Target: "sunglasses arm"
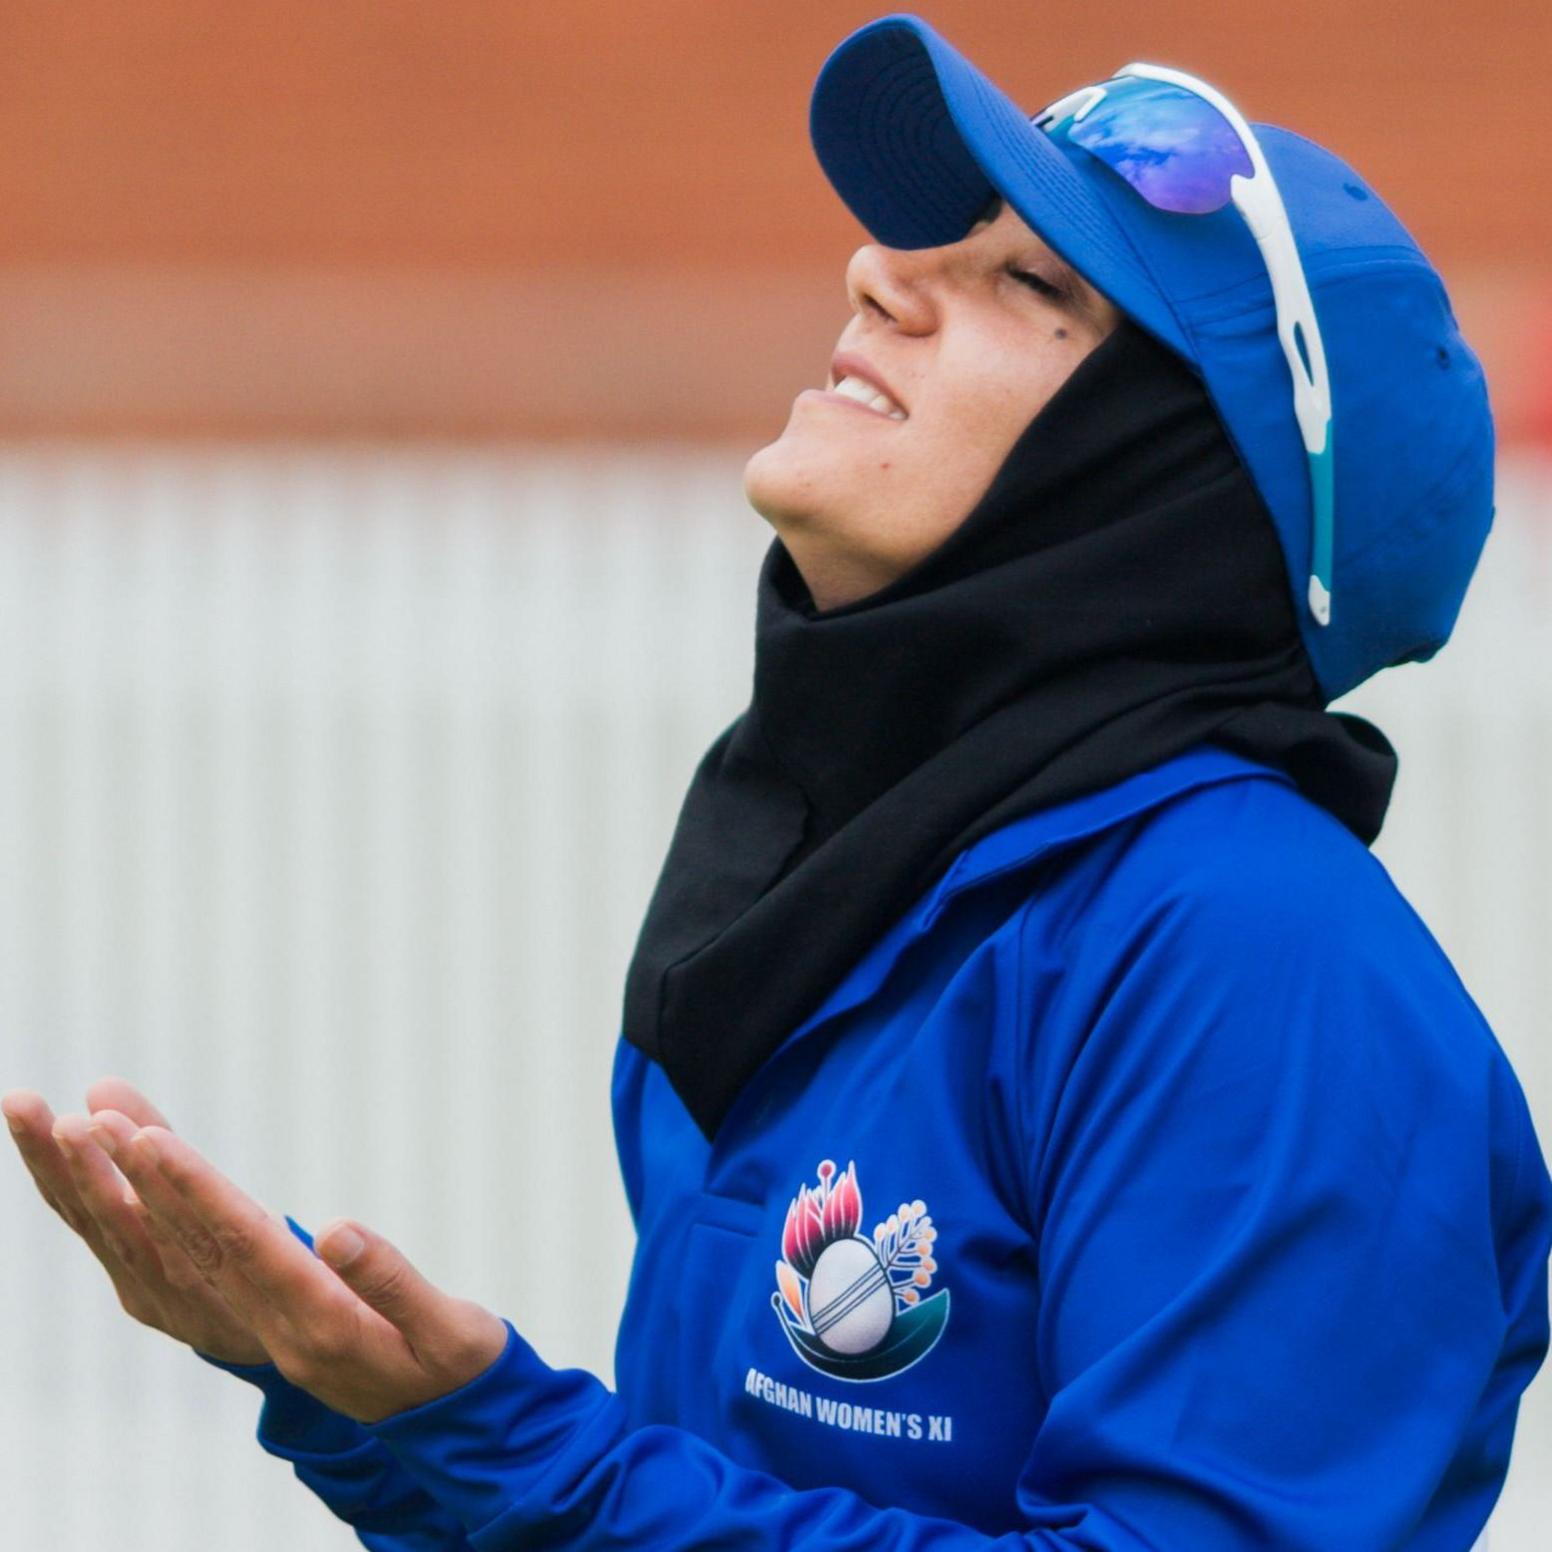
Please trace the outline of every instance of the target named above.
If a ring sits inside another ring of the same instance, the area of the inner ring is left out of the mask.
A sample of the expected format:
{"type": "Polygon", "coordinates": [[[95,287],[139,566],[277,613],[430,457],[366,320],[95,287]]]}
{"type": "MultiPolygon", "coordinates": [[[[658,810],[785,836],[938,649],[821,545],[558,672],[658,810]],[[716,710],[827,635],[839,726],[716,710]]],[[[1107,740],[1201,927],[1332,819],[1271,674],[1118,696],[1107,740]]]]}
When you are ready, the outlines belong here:
{"type": "Polygon", "coordinates": [[[1293,382],[1295,412],[1309,463],[1312,505],[1312,547],[1306,599],[1313,618],[1322,626],[1330,624],[1334,538],[1334,487],[1331,438],[1332,420],[1329,379],[1321,334],[1286,210],[1259,141],[1237,108],[1218,90],[1195,76],[1148,62],[1134,61],[1115,73],[1119,76],[1134,76],[1173,83],[1202,97],[1220,112],[1234,130],[1252,163],[1252,176],[1230,175],[1231,197],[1259,245],[1270,276],[1276,306],[1278,334],[1293,382]]]}
{"type": "Polygon", "coordinates": [[[1312,548],[1307,600],[1312,615],[1320,625],[1330,624],[1334,506],[1331,396],[1323,342],[1311,297],[1282,202],[1268,171],[1263,178],[1259,146],[1253,146],[1252,159],[1258,164],[1256,177],[1230,176],[1232,198],[1261,249],[1272,284],[1279,337],[1292,379],[1295,414],[1309,462],[1312,490],[1312,548]]]}

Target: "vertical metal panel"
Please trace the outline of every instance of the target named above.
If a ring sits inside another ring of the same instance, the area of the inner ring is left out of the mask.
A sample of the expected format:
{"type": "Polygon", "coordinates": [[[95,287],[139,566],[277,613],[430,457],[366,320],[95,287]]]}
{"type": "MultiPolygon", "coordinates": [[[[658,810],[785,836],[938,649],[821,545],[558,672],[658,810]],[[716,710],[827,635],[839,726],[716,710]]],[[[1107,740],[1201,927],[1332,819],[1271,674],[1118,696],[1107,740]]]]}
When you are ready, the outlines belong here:
{"type": "MultiPolygon", "coordinates": [[[[631,1240],[609,1127],[608,1085],[624,966],[694,763],[748,697],[755,574],[770,531],[742,500],[739,458],[725,452],[218,448],[198,451],[35,445],[0,450],[0,1085],[37,1087],[68,1108],[94,1076],[117,1070],[143,1083],[234,1178],[316,1226],[338,1211],[361,1215],[401,1242],[434,1279],[511,1315],[548,1359],[609,1374],[631,1240]]],[[[1453,958],[1522,1075],[1544,1137],[1552,1137],[1552,812],[1545,781],[1552,750],[1552,467],[1526,459],[1504,469],[1499,522],[1455,640],[1435,663],[1390,671],[1340,704],[1379,721],[1403,753],[1396,803],[1376,850],[1453,958]]],[[[250,1442],[257,1396],[125,1320],[95,1265],[43,1211],[15,1167],[0,1172],[8,1251],[0,1276],[6,1382],[0,1389],[0,1499],[16,1546],[265,1549],[356,1544],[250,1442]]],[[[1511,1482],[1494,1523],[1493,1552],[1529,1552],[1552,1512],[1552,1382],[1540,1380],[1526,1401],[1511,1482]]]]}

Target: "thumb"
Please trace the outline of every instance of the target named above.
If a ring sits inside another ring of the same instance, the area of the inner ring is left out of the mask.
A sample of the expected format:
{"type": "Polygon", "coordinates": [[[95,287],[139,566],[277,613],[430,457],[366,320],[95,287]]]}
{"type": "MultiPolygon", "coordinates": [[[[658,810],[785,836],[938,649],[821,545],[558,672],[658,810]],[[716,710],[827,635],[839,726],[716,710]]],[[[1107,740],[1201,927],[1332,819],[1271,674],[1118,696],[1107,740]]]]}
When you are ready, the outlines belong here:
{"type": "Polygon", "coordinates": [[[354,1220],[334,1219],[315,1238],[314,1247],[319,1256],[363,1302],[386,1318],[415,1346],[417,1336],[444,1322],[448,1297],[423,1277],[392,1243],[354,1220]]]}

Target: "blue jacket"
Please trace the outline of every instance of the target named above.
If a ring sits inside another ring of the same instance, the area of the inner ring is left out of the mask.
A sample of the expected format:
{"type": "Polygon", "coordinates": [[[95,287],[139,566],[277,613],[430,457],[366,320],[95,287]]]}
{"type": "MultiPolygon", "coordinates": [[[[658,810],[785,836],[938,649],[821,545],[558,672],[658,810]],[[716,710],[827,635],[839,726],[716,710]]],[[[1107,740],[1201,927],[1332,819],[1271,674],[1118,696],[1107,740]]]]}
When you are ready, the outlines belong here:
{"type": "Polygon", "coordinates": [[[511,1326],[505,1355],[459,1391],[366,1428],[331,1413],[268,1369],[243,1371],[267,1392],[258,1435],[376,1549],[966,1549],[988,1545],[1088,1552],[1465,1551],[1489,1515],[1507,1469],[1518,1401],[1547,1352],[1552,1186],[1517,1077],[1445,955],[1368,849],[1278,772],[1206,745],[1114,786],[1017,820],[967,849],[755,1075],[709,1146],[656,1066],[621,1040],[611,1085],[617,1153],[639,1238],[616,1350],[616,1391],[581,1369],[551,1369],[511,1326]]]}

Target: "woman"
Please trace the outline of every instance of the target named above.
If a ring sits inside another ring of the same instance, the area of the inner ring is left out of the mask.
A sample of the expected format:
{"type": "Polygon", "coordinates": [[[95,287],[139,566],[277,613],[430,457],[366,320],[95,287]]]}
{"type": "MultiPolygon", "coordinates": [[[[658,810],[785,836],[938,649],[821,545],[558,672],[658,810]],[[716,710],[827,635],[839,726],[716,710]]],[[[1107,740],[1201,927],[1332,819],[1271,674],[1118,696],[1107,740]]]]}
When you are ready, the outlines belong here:
{"type": "Polygon", "coordinates": [[[918,18],[894,16],[860,29],[824,65],[811,119],[820,161],[871,234],[846,275],[852,307],[826,390],[800,393],[782,436],[749,460],[746,491],[777,533],[759,576],[753,699],[699,764],[630,965],[612,1092],[620,1164],[639,1239],[610,1391],[583,1370],[551,1370],[500,1317],[429,1287],[394,1248],[354,1222],[329,1226],[315,1256],[207,1165],[125,1084],[97,1085],[90,1124],[13,1093],[5,1108],[39,1184],[103,1259],[130,1308],[266,1392],[259,1436],[374,1547],[914,1547],[1466,1549],[1487,1519],[1507,1467],[1518,1399],[1545,1355],[1552,1186],[1512,1069],[1437,945],[1371,855],[1396,768],[1383,735],[1326,703],[1387,664],[1432,656],[1448,635],[1491,519],[1492,428],[1480,372],[1417,245],[1352,169],[1297,135],[1235,121],[1196,89],[1137,73],[1071,95],[1031,122],[918,18]]]}

